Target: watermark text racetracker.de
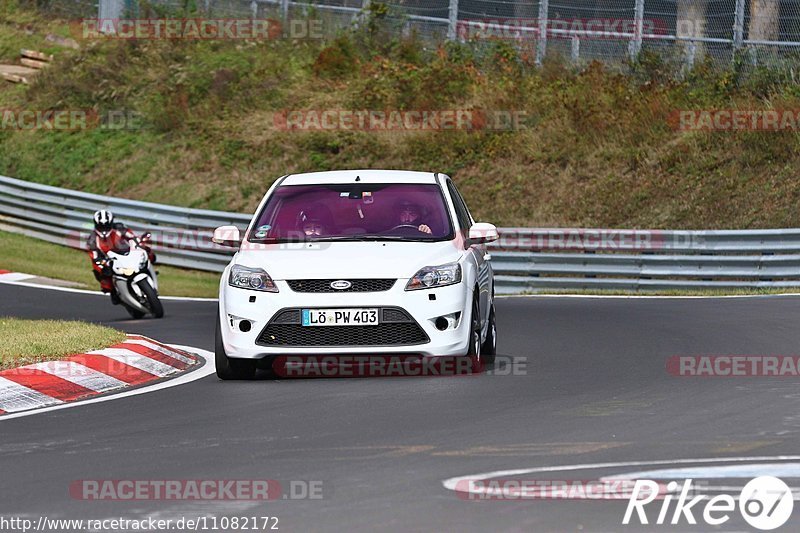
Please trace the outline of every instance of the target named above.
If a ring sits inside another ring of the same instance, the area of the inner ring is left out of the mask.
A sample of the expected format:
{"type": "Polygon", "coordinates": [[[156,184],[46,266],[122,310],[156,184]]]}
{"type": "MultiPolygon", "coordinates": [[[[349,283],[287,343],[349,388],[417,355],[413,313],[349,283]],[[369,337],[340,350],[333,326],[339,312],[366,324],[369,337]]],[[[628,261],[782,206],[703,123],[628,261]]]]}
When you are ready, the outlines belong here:
{"type": "Polygon", "coordinates": [[[322,500],[327,486],[320,480],[291,480],[287,482],[271,479],[142,479],[95,479],[74,481],[68,486],[71,499],[89,501],[260,501],[285,500],[322,500]]]}
{"type": "Polygon", "coordinates": [[[659,230],[597,229],[523,228],[508,228],[500,232],[500,238],[492,244],[493,248],[513,250],[580,250],[603,251],[652,251],[705,249],[705,240],[702,235],[696,232],[681,231],[667,232],[659,230]]]}
{"type": "Polygon", "coordinates": [[[637,33],[648,35],[667,35],[669,31],[666,20],[645,18],[641,21],[630,18],[549,18],[545,19],[523,18],[489,17],[485,18],[462,19],[457,22],[456,31],[458,38],[462,40],[496,40],[533,41],[538,40],[543,26],[548,38],[599,40],[608,39],[612,40],[629,39],[637,33]]]}
{"type": "Polygon", "coordinates": [[[800,377],[800,356],[794,355],[709,355],[677,356],[667,358],[666,369],[669,374],[679,377],[792,377],[800,377]]]}
{"type": "Polygon", "coordinates": [[[0,130],[47,131],[73,131],[94,129],[109,130],[138,130],[145,128],[144,116],[135,111],[124,109],[109,110],[100,112],[92,109],[0,109],[0,130]]]}
{"type": "Polygon", "coordinates": [[[230,18],[226,19],[212,18],[122,18],[120,19],[82,19],[71,24],[72,33],[77,39],[92,40],[109,40],[113,39],[126,40],[247,40],[260,41],[282,39],[296,39],[300,40],[321,39],[325,38],[324,23],[322,19],[299,18],[291,18],[285,21],[268,18],[230,18]]]}
{"type": "Polygon", "coordinates": [[[276,375],[286,378],[327,378],[384,377],[450,377],[486,375],[495,376],[527,376],[527,357],[496,355],[492,364],[487,364],[475,357],[457,356],[425,356],[408,354],[394,355],[358,354],[356,355],[316,355],[278,356],[272,362],[272,368],[276,375]]]}
{"type": "Polygon", "coordinates": [[[273,126],[278,131],[333,131],[337,130],[375,132],[456,131],[514,131],[526,128],[527,112],[518,110],[446,109],[433,110],[371,109],[358,109],[354,110],[340,109],[294,109],[280,111],[273,114],[273,126]]]}
{"type": "Polygon", "coordinates": [[[697,110],[676,110],[669,114],[667,121],[675,130],[687,132],[696,131],[721,131],[725,132],[746,131],[769,132],[789,131],[794,132],[800,131],[800,109],[699,109],[697,110]]]}
{"type": "Polygon", "coordinates": [[[95,533],[129,531],[273,531],[280,530],[280,519],[276,516],[251,515],[247,516],[196,516],[165,519],[151,517],[131,519],[123,517],[96,519],[54,518],[40,516],[36,518],[0,516],[0,531],[25,533],[34,531],[59,533],[68,532],[78,532],[95,533]]]}

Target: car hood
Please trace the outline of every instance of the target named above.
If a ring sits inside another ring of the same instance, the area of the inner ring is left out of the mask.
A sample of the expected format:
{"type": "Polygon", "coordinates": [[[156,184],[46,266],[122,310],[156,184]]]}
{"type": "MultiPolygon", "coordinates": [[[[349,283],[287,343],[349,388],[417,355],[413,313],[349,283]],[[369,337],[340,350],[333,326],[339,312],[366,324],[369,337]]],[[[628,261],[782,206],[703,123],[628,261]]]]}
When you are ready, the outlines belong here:
{"type": "Polygon", "coordinates": [[[463,252],[456,247],[453,241],[435,242],[402,242],[379,241],[375,242],[330,242],[263,245],[245,244],[244,248],[250,248],[237,252],[235,263],[243,266],[264,268],[274,280],[299,279],[410,278],[422,267],[439,265],[459,260],[463,252]]]}

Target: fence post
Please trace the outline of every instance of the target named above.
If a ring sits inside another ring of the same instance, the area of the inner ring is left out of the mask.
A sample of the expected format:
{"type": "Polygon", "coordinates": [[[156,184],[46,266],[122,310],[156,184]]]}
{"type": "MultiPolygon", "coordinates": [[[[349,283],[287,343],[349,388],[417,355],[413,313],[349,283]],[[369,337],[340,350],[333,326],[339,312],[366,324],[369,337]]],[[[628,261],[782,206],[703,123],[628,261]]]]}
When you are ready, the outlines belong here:
{"type": "Polygon", "coordinates": [[[354,12],[353,17],[351,22],[355,28],[359,28],[363,26],[365,21],[369,19],[369,13],[371,2],[371,0],[361,0],[361,8],[360,12],[354,12]]]}
{"type": "Polygon", "coordinates": [[[289,0],[281,0],[281,18],[284,24],[288,24],[289,12],[289,0]]]}
{"type": "Polygon", "coordinates": [[[577,64],[579,62],[580,52],[580,40],[577,35],[573,35],[571,42],[571,60],[573,64],[577,64]]]}
{"type": "Polygon", "coordinates": [[[686,64],[685,66],[687,70],[693,70],[696,58],[697,45],[695,41],[690,41],[686,49],[686,64]]]}
{"type": "Polygon", "coordinates": [[[644,0],[636,0],[635,4],[634,25],[634,36],[630,48],[631,60],[635,61],[641,52],[643,36],[644,4],[644,0]]]}
{"type": "Polygon", "coordinates": [[[457,37],[458,11],[459,7],[458,4],[458,0],[449,0],[449,15],[447,37],[448,40],[455,40],[457,37]]]}
{"type": "Polygon", "coordinates": [[[210,15],[211,9],[211,0],[205,0],[205,13],[207,16],[210,15]]]}
{"type": "Polygon", "coordinates": [[[541,66],[544,60],[546,54],[549,10],[548,0],[539,0],[538,27],[538,36],[535,63],[537,66],[541,66]]]}
{"type": "Polygon", "coordinates": [[[744,38],[744,27],[745,5],[745,0],[736,0],[735,11],[734,33],[733,40],[734,49],[738,50],[742,47],[744,38]]]}
{"type": "Polygon", "coordinates": [[[258,5],[256,0],[252,0],[250,6],[252,19],[254,20],[257,19],[258,15],[258,5]]]}

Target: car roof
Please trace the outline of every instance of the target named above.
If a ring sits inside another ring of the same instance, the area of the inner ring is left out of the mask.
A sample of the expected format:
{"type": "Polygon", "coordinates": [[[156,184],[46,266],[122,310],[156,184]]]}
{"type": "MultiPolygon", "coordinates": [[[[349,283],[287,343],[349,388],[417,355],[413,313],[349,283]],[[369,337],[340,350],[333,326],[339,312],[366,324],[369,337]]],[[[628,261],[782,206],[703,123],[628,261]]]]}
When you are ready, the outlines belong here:
{"type": "Polygon", "coordinates": [[[421,184],[437,184],[436,173],[399,170],[338,170],[334,171],[317,172],[289,175],[282,181],[281,185],[339,184],[356,182],[356,178],[361,178],[357,181],[363,183],[398,183],[421,184]]]}

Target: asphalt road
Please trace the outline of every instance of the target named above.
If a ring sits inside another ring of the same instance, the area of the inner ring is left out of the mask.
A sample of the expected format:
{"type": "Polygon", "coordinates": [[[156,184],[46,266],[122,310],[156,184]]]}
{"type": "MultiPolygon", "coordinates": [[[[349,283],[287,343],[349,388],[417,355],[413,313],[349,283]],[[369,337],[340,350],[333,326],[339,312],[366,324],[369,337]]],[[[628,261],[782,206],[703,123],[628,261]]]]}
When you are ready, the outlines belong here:
{"type": "MultiPolygon", "coordinates": [[[[800,452],[800,392],[795,378],[691,378],[670,376],[665,369],[665,358],[674,355],[725,354],[800,354],[800,298],[774,298],[678,299],[511,298],[498,300],[499,352],[516,360],[520,375],[434,378],[307,379],[221,383],[213,376],[185,385],[128,398],[0,422],[0,516],[66,518],[237,516],[278,516],[280,531],[640,531],[641,525],[621,526],[625,501],[466,501],[441,485],[446,478],[499,470],[593,463],[787,455],[800,452]],[[70,498],[68,488],[72,481],[90,479],[266,479],[321,482],[323,499],[264,502],[81,501],[70,498]]],[[[0,315],[84,319],[175,343],[213,350],[214,302],[168,302],[164,320],[131,320],[101,297],[0,285],[0,315]]],[[[645,468],[621,467],[535,474],[544,479],[584,479],[645,468]]],[[[748,531],[748,525],[736,514],[717,531],[748,531]]],[[[654,531],[697,531],[703,527],[684,525],[655,527],[654,531]]],[[[800,529],[800,510],[796,509],[784,531],[800,529]]]]}

